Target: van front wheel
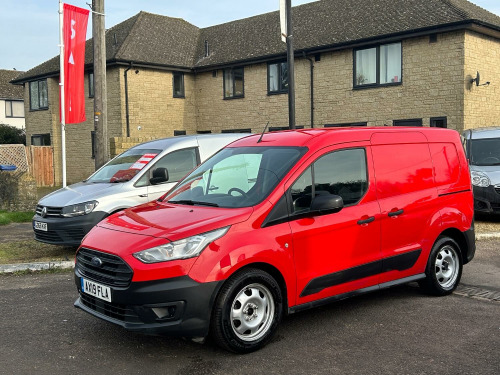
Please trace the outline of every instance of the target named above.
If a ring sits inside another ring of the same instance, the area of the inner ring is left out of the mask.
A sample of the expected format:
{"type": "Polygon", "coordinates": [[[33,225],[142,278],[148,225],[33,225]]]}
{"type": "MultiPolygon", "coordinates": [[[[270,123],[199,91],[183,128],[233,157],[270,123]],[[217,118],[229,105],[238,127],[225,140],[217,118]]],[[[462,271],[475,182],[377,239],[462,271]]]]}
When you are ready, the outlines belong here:
{"type": "Polygon", "coordinates": [[[267,273],[259,269],[250,268],[237,273],[226,282],[216,300],[211,323],[211,331],[213,339],[222,347],[235,353],[249,353],[262,347],[269,342],[277,328],[282,314],[283,306],[281,290],[275,279],[267,273]]]}
{"type": "Polygon", "coordinates": [[[432,295],[443,296],[452,293],[457,287],[461,277],[462,271],[462,261],[459,252],[459,246],[454,240],[449,237],[444,236],[438,238],[431,251],[426,269],[426,278],[418,283],[427,292],[432,295]]]}

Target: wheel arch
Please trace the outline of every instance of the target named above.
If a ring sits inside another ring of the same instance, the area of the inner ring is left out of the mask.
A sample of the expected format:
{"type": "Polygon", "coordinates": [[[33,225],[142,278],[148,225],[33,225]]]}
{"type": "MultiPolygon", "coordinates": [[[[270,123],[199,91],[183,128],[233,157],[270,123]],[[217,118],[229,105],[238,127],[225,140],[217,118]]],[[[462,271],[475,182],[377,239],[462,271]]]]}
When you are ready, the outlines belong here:
{"type": "Polygon", "coordinates": [[[441,232],[435,242],[442,237],[448,237],[452,239],[456,242],[459,247],[460,248],[456,250],[459,252],[461,260],[462,260],[462,264],[466,264],[468,262],[467,257],[468,252],[469,254],[469,246],[464,234],[456,228],[449,228],[441,232]]]}
{"type": "MultiPolygon", "coordinates": [[[[273,277],[276,281],[281,289],[283,301],[283,310],[286,315],[288,308],[288,302],[287,287],[285,279],[279,269],[272,265],[268,263],[262,262],[254,262],[252,263],[248,263],[241,267],[235,270],[231,274],[224,282],[225,282],[232,276],[237,273],[249,268],[253,268],[261,270],[267,273],[273,277]]],[[[217,291],[216,296],[220,293],[222,286],[217,291]]]]}

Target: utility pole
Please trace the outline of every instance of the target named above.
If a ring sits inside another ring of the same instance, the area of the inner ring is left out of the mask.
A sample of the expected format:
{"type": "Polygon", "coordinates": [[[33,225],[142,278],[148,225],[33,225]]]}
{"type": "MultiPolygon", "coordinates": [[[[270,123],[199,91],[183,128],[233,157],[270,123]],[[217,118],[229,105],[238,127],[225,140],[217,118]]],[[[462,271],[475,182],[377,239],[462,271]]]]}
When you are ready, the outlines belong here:
{"type": "Polygon", "coordinates": [[[105,27],[104,0],[92,0],[92,24],[94,64],[94,118],[95,140],[95,169],[97,170],[109,160],[109,141],[107,129],[107,98],[106,75],[106,58],[105,27]]]}
{"type": "Polygon", "coordinates": [[[291,0],[286,0],[286,31],[287,53],[288,75],[288,93],[289,115],[289,129],[296,129],[295,118],[295,93],[294,70],[294,60],[293,37],[292,17],[291,10],[291,0]]]}

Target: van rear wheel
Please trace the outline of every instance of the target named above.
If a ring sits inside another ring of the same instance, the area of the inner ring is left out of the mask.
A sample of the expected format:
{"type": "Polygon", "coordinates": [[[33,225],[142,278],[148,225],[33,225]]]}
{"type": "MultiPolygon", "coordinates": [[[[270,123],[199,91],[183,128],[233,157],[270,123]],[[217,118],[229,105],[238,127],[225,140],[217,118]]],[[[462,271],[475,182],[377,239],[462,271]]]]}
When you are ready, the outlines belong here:
{"type": "Polygon", "coordinates": [[[426,278],[419,282],[420,287],[428,293],[437,296],[442,296],[450,294],[455,290],[459,283],[462,272],[462,260],[459,251],[459,246],[451,237],[444,236],[438,238],[431,251],[426,269],[426,278]]]}
{"type": "Polygon", "coordinates": [[[224,285],[215,302],[211,323],[211,334],[216,343],[227,350],[238,353],[249,353],[262,347],[270,341],[278,326],[282,315],[283,306],[281,289],[275,279],[267,273],[259,269],[250,268],[237,273],[230,278],[224,285]]]}

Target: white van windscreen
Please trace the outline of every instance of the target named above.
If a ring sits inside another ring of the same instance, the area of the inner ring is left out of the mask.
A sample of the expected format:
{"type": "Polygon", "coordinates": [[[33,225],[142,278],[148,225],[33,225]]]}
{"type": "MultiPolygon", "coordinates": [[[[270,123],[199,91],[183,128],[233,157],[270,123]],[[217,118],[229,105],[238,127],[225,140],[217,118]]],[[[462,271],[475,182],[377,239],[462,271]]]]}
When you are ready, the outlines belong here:
{"type": "Polygon", "coordinates": [[[87,180],[87,182],[98,183],[118,183],[128,181],[130,180],[162,151],[157,149],[130,149],[107,163],[87,180]]]}

